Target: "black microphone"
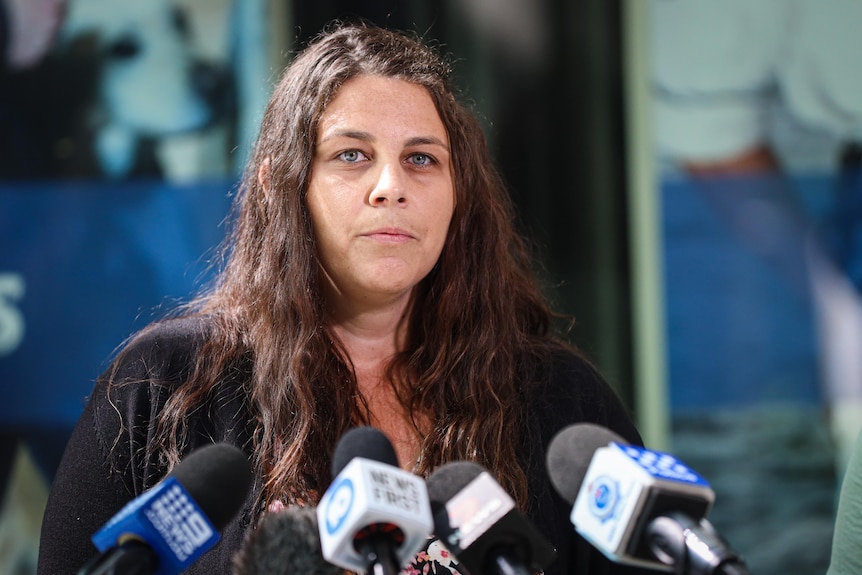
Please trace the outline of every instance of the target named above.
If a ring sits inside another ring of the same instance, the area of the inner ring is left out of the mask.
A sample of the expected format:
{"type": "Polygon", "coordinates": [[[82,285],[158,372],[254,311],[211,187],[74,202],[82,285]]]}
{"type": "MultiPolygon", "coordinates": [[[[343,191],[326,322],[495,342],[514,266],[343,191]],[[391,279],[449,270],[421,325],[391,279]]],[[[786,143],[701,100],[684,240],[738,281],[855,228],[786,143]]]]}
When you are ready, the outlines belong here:
{"type": "Polygon", "coordinates": [[[473,575],[526,575],[542,571],[554,559],[556,551],[522,512],[516,508],[514,500],[481,465],[471,462],[462,461],[443,464],[428,477],[427,482],[434,520],[434,533],[457,559],[473,575]]]}
{"type": "Polygon", "coordinates": [[[614,562],[674,572],[680,575],[747,575],[748,571],[743,561],[728,545],[706,518],[714,500],[714,492],[704,479],[672,455],[626,444],[622,438],[602,426],[584,423],[570,426],[559,432],[549,444],[546,462],[551,482],[561,496],[572,505],[571,520],[577,532],[614,562]]]}
{"type": "Polygon", "coordinates": [[[321,546],[324,559],[349,570],[386,575],[396,575],[400,567],[409,563],[426,544],[433,526],[426,484],[420,477],[399,468],[396,454],[388,438],[380,431],[371,427],[357,427],[346,432],[337,445],[333,457],[333,474],[335,478],[318,505],[318,518],[321,546]]]}
{"type": "Polygon", "coordinates": [[[202,447],[188,455],[159,483],[127,504],[91,537],[100,553],[79,570],[79,575],[175,575],[186,569],[219,541],[221,531],[240,509],[252,484],[252,470],[246,455],[236,447],[225,443],[202,447]]]}
{"type": "Polygon", "coordinates": [[[316,508],[292,506],[279,511],[265,514],[256,528],[247,535],[245,541],[233,560],[233,575],[343,575],[343,569],[325,561],[322,555],[316,508]]]}

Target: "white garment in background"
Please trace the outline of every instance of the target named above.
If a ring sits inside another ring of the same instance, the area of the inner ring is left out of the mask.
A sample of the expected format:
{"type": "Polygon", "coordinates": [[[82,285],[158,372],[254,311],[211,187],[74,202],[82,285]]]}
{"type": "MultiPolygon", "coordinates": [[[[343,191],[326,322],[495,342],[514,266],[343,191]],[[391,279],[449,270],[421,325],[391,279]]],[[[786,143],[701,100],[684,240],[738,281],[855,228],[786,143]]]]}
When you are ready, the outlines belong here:
{"type": "Polygon", "coordinates": [[[832,168],[840,145],[849,140],[862,140],[862,0],[651,0],[652,67],[655,92],[655,124],[658,149],[663,157],[701,161],[712,161],[730,157],[765,141],[782,153],[787,166],[832,168]]]}

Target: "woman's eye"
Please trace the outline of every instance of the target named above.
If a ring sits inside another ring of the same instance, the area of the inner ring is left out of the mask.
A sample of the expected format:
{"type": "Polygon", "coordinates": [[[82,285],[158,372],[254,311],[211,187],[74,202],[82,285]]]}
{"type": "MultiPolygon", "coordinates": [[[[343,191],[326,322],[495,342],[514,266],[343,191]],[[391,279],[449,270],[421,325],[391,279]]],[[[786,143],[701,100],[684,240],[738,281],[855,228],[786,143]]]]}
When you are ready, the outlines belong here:
{"type": "Polygon", "coordinates": [[[349,150],[340,153],[338,157],[343,161],[350,163],[354,163],[362,160],[366,158],[363,153],[357,150],[349,150]]]}
{"type": "Polygon", "coordinates": [[[410,155],[409,162],[417,166],[425,166],[430,165],[434,163],[434,159],[429,155],[422,153],[415,153],[410,155]]]}

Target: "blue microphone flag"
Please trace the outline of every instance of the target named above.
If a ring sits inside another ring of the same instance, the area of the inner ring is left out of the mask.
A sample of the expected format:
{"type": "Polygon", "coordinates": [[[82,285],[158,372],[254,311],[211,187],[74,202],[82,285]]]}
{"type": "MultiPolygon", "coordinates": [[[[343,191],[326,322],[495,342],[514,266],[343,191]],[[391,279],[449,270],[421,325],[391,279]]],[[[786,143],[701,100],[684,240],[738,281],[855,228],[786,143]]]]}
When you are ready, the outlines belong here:
{"type": "Polygon", "coordinates": [[[136,539],[144,542],[154,550],[159,558],[158,568],[154,575],[171,575],[185,570],[203,554],[215,545],[220,538],[219,532],[176,477],[169,476],[141,496],[133,500],[92,536],[92,541],[100,552],[107,551],[119,542],[136,539]]]}

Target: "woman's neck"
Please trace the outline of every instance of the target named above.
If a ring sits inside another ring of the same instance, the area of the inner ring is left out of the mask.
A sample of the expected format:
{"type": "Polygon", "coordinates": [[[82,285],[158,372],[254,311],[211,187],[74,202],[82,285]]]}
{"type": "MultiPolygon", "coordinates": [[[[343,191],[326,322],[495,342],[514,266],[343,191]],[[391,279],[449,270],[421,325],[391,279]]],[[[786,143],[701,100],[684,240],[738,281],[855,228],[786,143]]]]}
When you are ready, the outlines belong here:
{"type": "Polygon", "coordinates": [[[329,320],[334,332],[344,346],[354,365],[370,367],[374,363],[385,364],[394,354],[403,349],[406,341],[408,322],[408,316],[413,304],[412,294],[406,294],[387,300],[378,301],[353,299],[329,293],[329,320]]]}
{"type": "Polygon", "coordinates": [[[333,325],[332,329],[344,347],[354,366],[357,370],[374,372],[383,367],[399,350],[403,349],[406,332],[406,327],[400,311],[388,313],[367,313],[333,325]]]}
{"type": "Polygon", "coordinates": [[[387,367],[395,354],[404,349],[407,337],[408,315],[412,300],[408,299],[399,304],[353,312],[336,314],[332,329],[347,353],[353,367],[359,391],[367,408],[368,424],[374,426],[386,435],[392,443],[400,464],[404,469],[412,471],[421,450],[421,438],[414,425],[414,421],[422,422],[428,419],[428,414],[412,413],[402,404],[395,387],[399,383],[388,380],[387,367]]]}

